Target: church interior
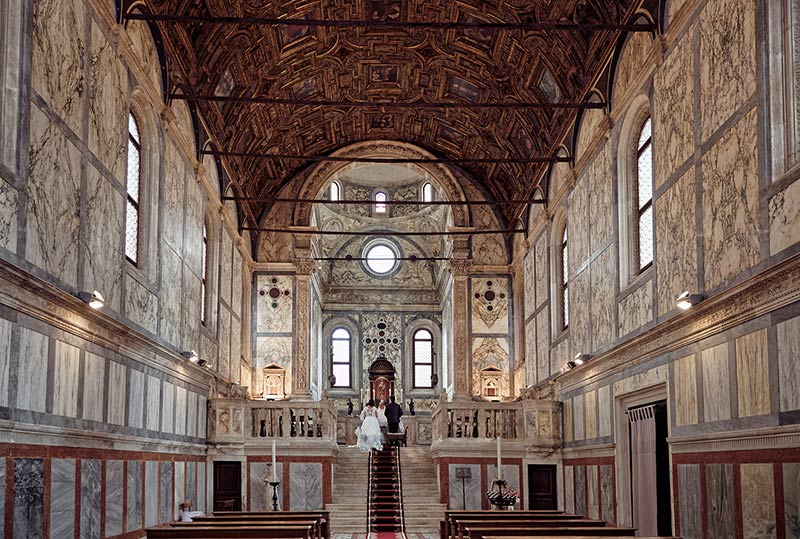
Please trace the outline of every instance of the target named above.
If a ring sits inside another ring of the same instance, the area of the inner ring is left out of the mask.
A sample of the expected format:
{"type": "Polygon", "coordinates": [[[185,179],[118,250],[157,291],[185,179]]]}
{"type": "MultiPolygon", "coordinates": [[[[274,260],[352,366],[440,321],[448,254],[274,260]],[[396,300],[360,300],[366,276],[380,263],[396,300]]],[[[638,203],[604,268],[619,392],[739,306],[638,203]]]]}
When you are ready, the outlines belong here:
{"type": "Polygon", "coordinates": [[[521,537],[680,537],[686,539],[800,539],[800,4],[790,0],[0,0],[0,536],[15,539],[271,538],[302,539],[473,539],[521,537]],[[383,449],[362,446],[377,417],[383,449]]]}

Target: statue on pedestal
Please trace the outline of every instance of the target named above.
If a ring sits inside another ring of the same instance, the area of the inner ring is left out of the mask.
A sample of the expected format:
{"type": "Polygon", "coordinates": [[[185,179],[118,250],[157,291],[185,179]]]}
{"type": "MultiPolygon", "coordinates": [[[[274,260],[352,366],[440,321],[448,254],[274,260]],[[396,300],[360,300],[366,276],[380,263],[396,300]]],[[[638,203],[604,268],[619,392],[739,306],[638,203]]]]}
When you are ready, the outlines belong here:
{"type": "Polygon", "coordinates": [[[409,412],[411,416],[415,416],[415,406],[413,398],[412,400],[411,398],[408,405],[409,407],[409,412]]]}
{"type": "Polygon", "coordinates": [[[351,399],[349,398],[348,397],[347,403],[347,407],[348,411],[347,415],[350,416],[354,415],[353,414],[354,405],[351,399]]]}

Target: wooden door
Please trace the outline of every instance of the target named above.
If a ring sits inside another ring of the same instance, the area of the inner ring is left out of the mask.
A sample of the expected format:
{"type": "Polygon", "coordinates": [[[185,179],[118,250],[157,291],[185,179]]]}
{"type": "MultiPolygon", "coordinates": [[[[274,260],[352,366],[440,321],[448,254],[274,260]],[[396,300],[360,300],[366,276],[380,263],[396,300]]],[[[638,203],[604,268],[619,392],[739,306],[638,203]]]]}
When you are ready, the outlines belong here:
{"type": "Polygon", "coordinates": [[[241,480],[241,462],[231,461],[219,461],[214,463],[214,478],[213,489],[214,511],[242,511],[241,480]]]}
{"type": "Polygon", "coordinates": [[[528,497],[530,510],[552,510],[557,509],[556,488],[556,465],[528,465],[528,497]]]}

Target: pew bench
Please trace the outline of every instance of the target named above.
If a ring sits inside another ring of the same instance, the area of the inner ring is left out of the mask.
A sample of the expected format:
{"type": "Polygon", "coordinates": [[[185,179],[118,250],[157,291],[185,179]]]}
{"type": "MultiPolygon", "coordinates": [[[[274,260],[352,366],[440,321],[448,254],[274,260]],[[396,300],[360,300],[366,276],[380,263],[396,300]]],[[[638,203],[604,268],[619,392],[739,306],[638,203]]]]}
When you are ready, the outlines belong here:
{"type": "Polygon", "coordinates": [[[199,525],[189,526],[167,526],[145,529],[147,539],[289,539],[313,539],[313,525],[298,525],[293,523],[289,525],[284,524],[275,526],[269,525],[244,525],[225,527],[199,525]]]}
{"type": "Polygon", "coordinates": [[[330,539],[329,512],[312,512],[238,512],[234,513],[226,512],[220,512],[210,516],[202,516],[193,518],[193,523],[199,523],[207,525],[234,525],[238,523],[245,525],[253,524],[257,525],[268,524],[275,521],[299,523],[308,523],[315,526],[315,538],[320,539],[330,539]]]}
{"type": "Polygon", "coordinates": [[[562,537],[567,536],[571,538],[578,537],[635,537],[635,529],[599,526],[595,527],[571,527],[573,526],[530,528],[530,527],[498,529],[488,525],[484,527],[465,527],[465,532],[470,539],[484,539],[488,537],[499,537],[506,539],[525,537],[532,537],[553,536],[562,537]]]}
{"type": "Polygon", "coordinates": [[[494,529],[501,533],[508,528],[544,528],[567,527],[573,528],[596,527],[602,527],[606,526],[606,522],[601,520],[594,520],[577,518],[567,519],[563,518],[557,519],[527,519],[468,520],[456,519],[454,523],[454,528],[457,539],[463,539],[468,536],[467,529],[494,529]]]}
{"type": "Polygon", "coordinates": [[[457,528],[456,520],[471,520],[475,521],[484,520],[494,522],[500,520],[506,521],[509,520],[574,519],[581,519],[581,516],[565,514],[559,510],[530,510],[508,511],[486,510],[447,510],[445,513],[445,519],[440,522],[440,539],[446,539],[455,537],[457,528]]]}

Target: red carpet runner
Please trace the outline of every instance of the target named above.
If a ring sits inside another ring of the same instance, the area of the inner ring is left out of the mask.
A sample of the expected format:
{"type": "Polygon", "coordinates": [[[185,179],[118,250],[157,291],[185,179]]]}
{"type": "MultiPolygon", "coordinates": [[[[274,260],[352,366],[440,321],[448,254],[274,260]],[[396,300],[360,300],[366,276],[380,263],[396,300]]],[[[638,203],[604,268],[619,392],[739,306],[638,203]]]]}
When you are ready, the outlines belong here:
{"type": "Polygon", "coordinates": [[[371,455],[369,512],[370,518],[370,532],[378,532],[378,539],[390,539],[389,533],[393,536],[397,532],[402,532],[402,523],[398,459],[398,448],[389,448],[382,451],[373,451],[371,455]],[[382,536],[382,532],[388,532],[386,536],[382,536]]]}

